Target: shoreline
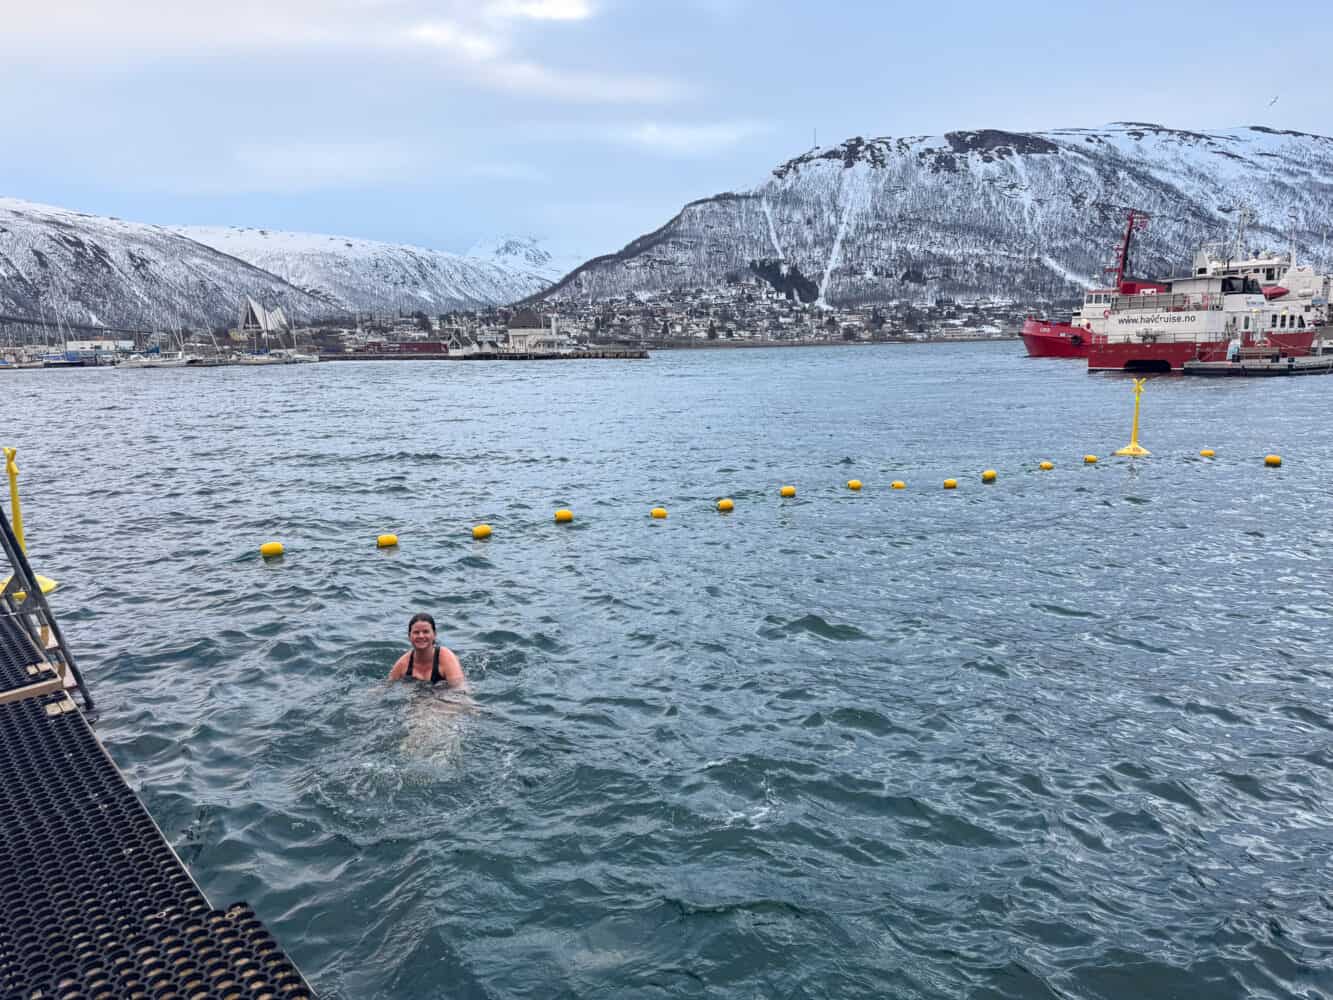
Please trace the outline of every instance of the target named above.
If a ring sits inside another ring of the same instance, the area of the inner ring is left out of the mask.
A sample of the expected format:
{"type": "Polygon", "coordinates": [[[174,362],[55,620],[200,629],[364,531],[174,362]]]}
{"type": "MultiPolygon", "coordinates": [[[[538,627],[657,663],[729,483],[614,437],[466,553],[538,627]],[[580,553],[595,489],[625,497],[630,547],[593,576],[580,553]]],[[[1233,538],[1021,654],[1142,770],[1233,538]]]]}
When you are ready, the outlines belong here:
{"type": "Polygon", "coordinates": [[[923,346],[947,344],[965,344],[1021,341],[1021,336],[1016,333],[1012,335],[970,338],[930,338],[922,340],[903,338],[847,341],[839,340],[789,340],[701,341],[695,340],[643,341],[646,350],[721,350],[742,349],[889,346],[923,346]]]}

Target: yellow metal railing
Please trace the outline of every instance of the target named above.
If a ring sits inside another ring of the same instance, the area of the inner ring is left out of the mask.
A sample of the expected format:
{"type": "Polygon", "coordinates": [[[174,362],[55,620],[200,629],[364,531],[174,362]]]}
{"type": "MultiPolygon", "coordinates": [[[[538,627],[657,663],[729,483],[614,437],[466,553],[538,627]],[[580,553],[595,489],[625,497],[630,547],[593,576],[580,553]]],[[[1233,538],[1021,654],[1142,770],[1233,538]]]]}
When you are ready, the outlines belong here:
{"type": "Polygon", "coordinates": [[[5,467],[9,483],[12,527],[20,547],[26,550],[17,480],[19,471],[15,460],[17,449],[10,447],[4,447],[5,467]]]}
{"type": "MultiPolygon", "coordinates": [[[[16,461],[17,448],[4,447],[5,469],[9,484],[11,520],[12,530],[20,550],[26,554],[26,545],[18,484],[18,476],[19,472],[16,461]]],[[[37,574],[36,579],[44,594],[54,591],[58,585],[57,581],[37,574]]],[[[9,580],[8,576],[0,584],[9,580]]]]}

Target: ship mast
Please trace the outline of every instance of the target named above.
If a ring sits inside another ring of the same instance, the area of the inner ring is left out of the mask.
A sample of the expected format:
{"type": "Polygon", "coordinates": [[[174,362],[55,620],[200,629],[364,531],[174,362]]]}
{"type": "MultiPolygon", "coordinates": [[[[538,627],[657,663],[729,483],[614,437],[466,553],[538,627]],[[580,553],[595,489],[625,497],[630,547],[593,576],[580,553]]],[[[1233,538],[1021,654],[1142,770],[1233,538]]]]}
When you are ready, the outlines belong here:
{"type": "Polygon", "coordinates": [[[1237,217],[1237,227],[1234,247],[1232,253],[1232,260],[1243,260],[1247,254],[1245,245],[1248,225],[1254,219],[1254,213],[1247,204],[1241,204],[1237,217]]]}
{"type": "Polygon", "coordinates": [[[1119,292],[1129,267],[1129,259],[1133,236],[1136,231],[1146,230],[1150,217],[1145,213],[1132,209],[1129,213],[1123,237],[1119,245],[1116,261],[1113,266],[1106,268],[1106,273],[1114,275],[1114,289],[1119,292]]]}
{"type": "Polygon", "coordinates": [[[1296,252],[1298,212],[1294,206],[1289,208],[1288,215],[1291,224],[1290,233],[1291,244],[1290,259],[1290,270],[1294,271],[1296,267],[1297,257],[1296,252]]]}

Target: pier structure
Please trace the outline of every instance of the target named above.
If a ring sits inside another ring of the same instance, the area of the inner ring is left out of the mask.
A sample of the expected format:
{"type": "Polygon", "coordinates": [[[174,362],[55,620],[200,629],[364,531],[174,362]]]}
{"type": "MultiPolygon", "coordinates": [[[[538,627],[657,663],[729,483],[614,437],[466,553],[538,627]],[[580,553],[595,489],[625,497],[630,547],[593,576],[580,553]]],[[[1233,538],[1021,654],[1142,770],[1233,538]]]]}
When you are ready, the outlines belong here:
{"type": "Polygon", "coordinates": [[[1284,357],[1274,358],[1270,356],[1246,358],[1236,361],[1186,361],[1182,367],[1182,374],[1192,376],[1215,377],[1271,377],[1325,374],[1333,374],[1333,353],[1299,357],[1284,357]]]}
{"type": "Polygon", "coordinates": [[[575,351],[480,351],[468,353],[436,352],[367,352],[321,353],[318,358],[322,362],[367,361],[547,361],[570,360],[627,360],[648,358],[648,351],[640,348],[607,348],[575,351]]]}
{"type": "Polygon", "coordinates": [[[0,996],[22,1000],[117,1000],[123,998],[198,1000],[312,1000],[316,995],[247,903],[216,909],[207,899],[96,736],[93,701],[5,511],[0,504],[0,570],[11,573],[0,586],[0,996]]]}

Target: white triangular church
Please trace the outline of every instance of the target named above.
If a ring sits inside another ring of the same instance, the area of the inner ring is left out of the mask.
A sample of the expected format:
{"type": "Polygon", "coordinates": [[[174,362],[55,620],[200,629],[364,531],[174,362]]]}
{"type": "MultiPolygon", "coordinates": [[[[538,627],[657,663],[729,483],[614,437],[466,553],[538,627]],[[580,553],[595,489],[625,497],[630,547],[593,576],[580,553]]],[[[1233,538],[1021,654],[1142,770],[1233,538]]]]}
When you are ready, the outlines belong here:
{"type": "Polygon", "coordinates": [[[244,333],[275,334],[290,330],[290,325],[281,307],[268,311],[251,297],[247,296],[241,304],[239,330],[244,333]]]}

